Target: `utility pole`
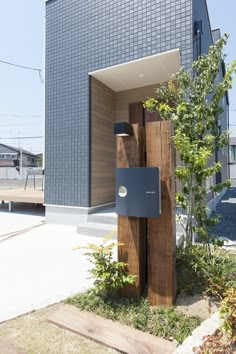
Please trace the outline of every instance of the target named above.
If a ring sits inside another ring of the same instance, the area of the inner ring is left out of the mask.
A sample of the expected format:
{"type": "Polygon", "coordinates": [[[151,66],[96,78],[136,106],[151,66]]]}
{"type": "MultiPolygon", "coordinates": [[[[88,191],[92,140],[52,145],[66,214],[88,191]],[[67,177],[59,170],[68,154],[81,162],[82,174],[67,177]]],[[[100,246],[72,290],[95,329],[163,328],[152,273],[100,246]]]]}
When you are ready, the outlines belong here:
{"type": "Polygon", "coordinates": [[[23,157],[21,143],[20,135],[23,133],[21,132],[16,133],[18,134],[19,143],[18,148],[20,153],[19,170],[19,177],[21,181],[23,178],[23,157]]]}
{"type": "Polygon", "coordinates": [[[23,159],[22,148],[20,148],[20,178],[22,181],[23,177],[23,159]]]}

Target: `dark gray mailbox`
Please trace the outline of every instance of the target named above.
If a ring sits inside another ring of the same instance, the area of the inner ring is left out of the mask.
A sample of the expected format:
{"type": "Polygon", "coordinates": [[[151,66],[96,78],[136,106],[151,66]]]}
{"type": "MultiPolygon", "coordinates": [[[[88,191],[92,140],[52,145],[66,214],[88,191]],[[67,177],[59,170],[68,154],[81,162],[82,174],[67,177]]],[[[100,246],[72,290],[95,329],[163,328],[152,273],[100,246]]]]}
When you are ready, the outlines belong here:
{"type": "Polygon", "coordinates": [[[160,168],[147,168],[116,168],[116,212],[118,215],[138,217],[158,217],[161,213],[161,199],[160,176],[160,168]]]}

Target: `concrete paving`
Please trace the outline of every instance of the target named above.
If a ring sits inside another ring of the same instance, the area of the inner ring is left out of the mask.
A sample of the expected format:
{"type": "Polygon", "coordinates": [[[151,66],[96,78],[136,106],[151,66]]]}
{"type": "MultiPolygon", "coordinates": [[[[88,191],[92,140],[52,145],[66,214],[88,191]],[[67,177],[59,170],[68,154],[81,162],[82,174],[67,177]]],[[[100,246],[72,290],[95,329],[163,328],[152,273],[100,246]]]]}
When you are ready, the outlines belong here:
{"type": "Polygon", "coordinates": [[[44,207],[40,206],[35,206],[34,204],[22,203],[14,203],[13,213],[8,211],[8,203],[0,204],[0,241],[12,234],[30,228],[41,225],[45,222],[45,214],[44,207]]]}
{"type": "MultiPolygon", "coordinates": [[[[80,245],[84,246],[90,243],[100,244],[103,238],[89,235],[79,234],[76,227],[49,224],[45,224],[43,208],[37,208],[28,204],[17,204],[13,212],[9,214],[7,205],[0,205],[0,279],[1,283],[0,300],[0,322],[5,321],[26,313],[61,301],[72,295],[91,287],[92,283],[88,271],[91,265],[84,255],[84,250],[72,250],[75,246],[80,245]]],[[[217,209],[224,215],[223,224],[218,225],[219,236],[224,236],[223,231],[231,240],[235,239],[236,221],[235,215],[236,199],[236,188],[232,187],[227,193],[217,209]]],[[[116,226],[112,220],[111,227],[116,226]]],[[[97,215],[95,220],[90,220],[98,222],[97,215]]]]}
{"type": "MultiPolygon", "coordinates": [[[[4,239],[0,242],[0,277],[1,281],[0,302],[0,322],[5,321],[34,310],[42,308],[61,301],[72,295],[89,288],[92,284],[92,280],[88,279],[89,275],[88,270],[91,265],[84,255],[85,250],[73,250],[74,246],[81,245],[83,246],[91,243],[100,244],[102,238],[78,235],[75,227],[56,225],[49,225],[45,224],[27,231],[16,234],[4,239]]],[[[0,213],[0,219],[6,216],[10,220],[12,224],[19,221],[18,216],[13,213],[0,213]]],[[[39,216],[39,223],[41,219],[39,216]]]]}

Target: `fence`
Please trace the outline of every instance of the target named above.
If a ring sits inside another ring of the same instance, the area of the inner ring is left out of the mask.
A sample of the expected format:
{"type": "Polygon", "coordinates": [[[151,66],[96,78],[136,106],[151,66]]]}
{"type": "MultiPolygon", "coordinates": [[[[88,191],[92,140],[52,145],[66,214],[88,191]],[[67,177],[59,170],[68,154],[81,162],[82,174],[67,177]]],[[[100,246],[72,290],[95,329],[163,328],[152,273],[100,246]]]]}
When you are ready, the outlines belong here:
{"type": "MultiPolygon", "coordinates": [[[[12,179],[25,179],[27,175],[27,171],[29,170],[29,167],[23,167],[22,170],[22,177],[20,174],[16,169],[15,167],[0,167],[0,179],[5,179],[3,180],[12,179]]],[[[42,178],[42,176],[41,175],[37,176],[37,175],[34,177],[38,178],[42,178]]],[[[39,168],[34,168],[37,169],[39,168]]]]}

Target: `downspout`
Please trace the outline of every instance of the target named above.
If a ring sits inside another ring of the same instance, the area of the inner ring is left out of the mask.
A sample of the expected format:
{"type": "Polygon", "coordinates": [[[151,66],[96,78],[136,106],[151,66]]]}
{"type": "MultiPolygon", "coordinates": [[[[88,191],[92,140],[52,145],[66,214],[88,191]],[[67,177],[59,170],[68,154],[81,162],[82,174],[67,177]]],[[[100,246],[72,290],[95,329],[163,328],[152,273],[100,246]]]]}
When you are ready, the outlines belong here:
{"type": "Polygon", "coordinates": [[[198,21],[196,21],[195,24],[195,34],[197,38],[197,58],[195,59],[199,59],[200,55],[201,57],[202,51],[202,35],[203,33],[202,20],[198,21]]]}

